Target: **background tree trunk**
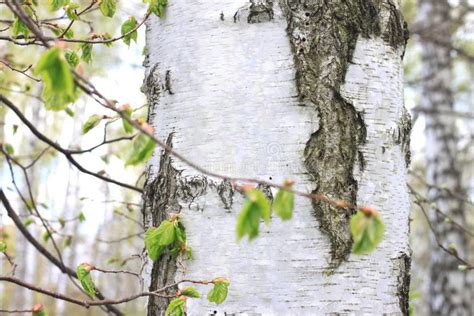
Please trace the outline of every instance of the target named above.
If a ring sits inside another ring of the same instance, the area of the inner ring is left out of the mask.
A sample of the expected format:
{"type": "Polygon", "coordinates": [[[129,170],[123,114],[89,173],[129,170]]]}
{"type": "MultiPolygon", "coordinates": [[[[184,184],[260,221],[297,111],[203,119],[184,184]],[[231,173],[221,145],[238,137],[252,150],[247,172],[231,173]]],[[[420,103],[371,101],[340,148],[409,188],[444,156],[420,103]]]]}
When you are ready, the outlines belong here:
{"type": "MultiPolygon", "coordinates": [[[[175,260],[165,256],[155,263],[149,262],[146,271],[151,291],[182,278],[206,279],[220,276],[229,277],[231,284],[228,300],[218,307],[203,300],[188,300],[190,315],[251,313],[272,314],[308,314],[364,312],[369,313],[407,313],[409,280],[408,220],[409,204],[406,182],[410,120],[403,106],[402,68],[401,60],[407,38],[397,1],[265,1],[252,4],[244,0],[192,1],[170,1],[165,18],[151,20],[147,26],[147,69],[144,87],[150,106],[149,120],[156,129],[156,134],[178,151],[207,169],[227,175],[250,177],[281,183],[286,177],[295,180],[297,190],[315,191],[380,210],[386,227],[384,241],[373,253],[363,256],[350,255],[352,241],[347,227],[351,211],[338,209],[303,198],[297,198],[294,219],[284,224],[275,218],[270,229],[264,228],[259,239],[251,244],[236,242],[235,220],[244,198],[228,182],[204,176],[159,149],[151,161],[146,188],[144,214],[146,226],[156,226],[172,212],[180,212],[187,231],[189,245],[193,248],[194,260],[178,266],[175,260]]],[[[150,298],[147,315],[161,315],[166,307],[167,300],[150,298]]]]}
{"type": "Polygon", "coordinates": [[[455,251],[463,258],[469,258],[467,239],[463,231],[445,221],[444,213],[455,222],[467,227],[466,213],[467,209],[463,200],[458,196],[465,196],[460,169],[457,159],[457,146],[456,117],[448,114],[454,110],[454,101],[452,88],[453,76],[452,61],[450,44],[455,26],[450,16],[451,10],[448,0],[419,0],[419,13],[420,27],[424,30],[421,37],[422,49],[422,87],[424,96],[421,100],[420,107],[425,110],[426,128],[426,136],[427,182],[429,186],[428,197],[434,207],[430,209],[430,219],[435,230],[436,238],[431,238],[430,297],[430,307],[432,315],[472,315],[472,285],[468,280],[466,272],[460,271],[457,266],[461,264],[457,259],[440,248],[436,239],[446,248],[455,247],[455,251]]]}

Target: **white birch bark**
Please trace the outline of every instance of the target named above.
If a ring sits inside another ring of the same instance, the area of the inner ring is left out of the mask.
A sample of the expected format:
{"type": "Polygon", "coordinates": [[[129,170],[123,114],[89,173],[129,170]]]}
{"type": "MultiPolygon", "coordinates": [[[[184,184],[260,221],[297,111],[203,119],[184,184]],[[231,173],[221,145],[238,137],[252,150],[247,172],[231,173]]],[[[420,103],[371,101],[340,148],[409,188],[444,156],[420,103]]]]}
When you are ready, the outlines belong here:
{"type": "MultiPolygon", "coordinates": [[[[188,184],[188,196],[181,196],[178,202],[190,245],[193,249],[194,261],[184,261],[185,269],[179,268],[175,278],[207,279],[219,276],[230,278],[231,284],[228,299],[222,305],[216,306],[204,300],[187,300],[189,315],[219,314],[318,315],[326,313],[371,314],[401,314],[404,310],[404,290],[409,262],[408,237],[409,200],[405,183],[406,179],[404,128],[406,116],[403,105],[401,56],[403,47],[396,49],[379,36],[364,38],[360,36],[341,93],[363,116],[367,131],[367,141],[360,149],[365,158],[364,168],[358,164],[354,169],[354,176],[358,182],[357,202],[380,210],[386,229],[383,242],[373,253],[363,256],[350,255],[332,274],[328,272],[330,245],[328,237],[320,232],[319,224],[308,199],[297,197],[294,218],[284,223],[274,217],[270,228],[262,227],[261,236],[250,244],[236,241],[235,222],[244,198],[236,192],[232,201],[218,193],[219,179],[206,178],[176,159],[172,159],[173,168],[180,170],[179,180],[188,184]]],[[[161,140],[173,133],[173,148],[207,169],[227,175],[258,178],[280,183],[287,178],[295,180],[295,189],[310,192],[315,188],[304,164],[303,152],[310,136],[320,128],[317,111],[301,103],[296,85],[294,57],[287,30],[287,21],[278,3],[273,4],[273,20],[260,23],[248,23],[245,10],[237,11],[248,3],[244,0],[200,1],[169,1],[166,16],[162,19],[152,19],[147,29],[147,77],[143,86],[150,100],[151,122],[161,140]]],[[[157,150],[150,164],[150,182],[158,172],[161,150],[157,150]]],[[[381,10],[382,30],[388,17],[384,6],[381,10]]],[[[149,212],[145,214],[145,224],[150,225],[152,216],[149,212]]],[[[199,287],[203,294],[209,288],[199,287]]],[[[150,262],[147,273],[152,273],[150,262]]],[[[331,63],[330,57],[322,63],[331,63]]],[[[327,169],[329,179],[332,171],[327,169]]]]}

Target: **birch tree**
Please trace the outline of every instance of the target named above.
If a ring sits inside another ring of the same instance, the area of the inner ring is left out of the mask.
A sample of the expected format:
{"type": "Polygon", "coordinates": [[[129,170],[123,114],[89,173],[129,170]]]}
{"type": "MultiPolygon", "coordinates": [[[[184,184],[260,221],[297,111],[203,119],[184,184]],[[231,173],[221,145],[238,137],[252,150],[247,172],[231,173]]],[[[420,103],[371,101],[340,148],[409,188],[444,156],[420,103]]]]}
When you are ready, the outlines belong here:
{"type": "MultiPolygon", "coordinates": [[[[149,259],[146,270],[150,292],[183,278],[200,279],[213,275],[230,279],[229,294],[225,303],[218,305],[202,300],[188,300],[186,309],[190,315],[254,313],[268,315],[317,314],[330,313],[407,314],[410,258],[408,246],[409,200],[405,182],[409,153],[410,118],[403,106],[402,61],[407,36],[398,1],[316,1],[247,1],[243,0],[199,1],[169,1],[166,13],[161,19],[153,18],[147,22],[147,39],[146,76],[143,87],[149,102],[149,120],[158,138],[166,139],[168,145],[201,168],[194,168],[168,151],[157,149],[150,163],[144,197],[144,222],[147,227],[155,227],[177,212],[186,230],[187,244],[193,249],[193,260],[179,260],[166,253],[154,262],[149,259]],[[235,224],[244,198],[237,188],[244,178],[258,179],[260,189],[271,199],[277,192],[265,183],[281,183],[291,178],[295,189],[344,201],[353,205],[367,205],[379,211],[385,225],[384,239],[374,252],[360,257],[351,253],[353,243],[349,229],[349,221],[355,210],[314,199],[296,197],[293,219],[288,223],[273,218],[271,227],[261,226],[260,237],[252,242],[236,241],[235,224]]],[[[151,296],[148,305],[148,315],[162,315],[169,304],[169,299],[151,296]]],[[[168,294],[176,293],[177,288],[170,288],[168,294]]]]}
{"type": "Polygon", "coordinates": [[[456,117],[452,114],[454,110],[454,96],[452,88],[453,72],[452,42],[455,23],[451,16],[452,10],[448,1],[421,0],[419,4],[419,21],[422,52],[422,77],[426,79],[421,82],[424,96],[421,100],[420,106],[424,111],[426,122],[426,155],[427,160],[426,181],[429,186],[428,199],[432,202],[430,210],[430,220],[434,235],[431,239],[430,294],[430,313],[436,315],[469,315],[473,314],[472,305],[473,285],[467,276],[464,259],[469,258],[469,246],[465,227],[467,223],[467,213],[469,208],[464,197],[466,193],[462,180],[460,166],[457,160],[457,144],[456,117]],[[445,220],[446,216],[457,225],[452,225],[445,220]]]}

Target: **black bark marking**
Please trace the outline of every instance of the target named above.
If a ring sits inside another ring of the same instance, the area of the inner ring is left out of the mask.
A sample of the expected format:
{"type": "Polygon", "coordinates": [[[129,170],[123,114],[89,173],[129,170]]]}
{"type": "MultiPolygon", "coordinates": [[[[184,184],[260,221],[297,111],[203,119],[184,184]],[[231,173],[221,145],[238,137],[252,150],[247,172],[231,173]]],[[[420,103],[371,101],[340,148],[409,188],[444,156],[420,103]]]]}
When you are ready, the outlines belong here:
{"type": "MultiPolygon", "coordinates": [[[[357,183],[353,176],[353,170],[357,160],[362,168],[365,160],[359,153],[359,148],[366,140],[366,127],[361,113],[357,112],[353,105],[341,96],[341,89],[359,36],[365,37],[380,36],[395,49],[405,44],[406,36],[401,15],[391,0],[381,1],[359,0],[298,0],[290,1],[280,0],[281,4],[287,19],[289,37],[294,53],[296,72],[296,83],[301,103],[314,108],[319,113],[319,129],[313,133],[307,142],[304,154],[305,166],[315,182],[314,192],[324,193],[330,197],[345,200],[356,206],[357,183]],[[391,13],[388,19],[383,26],[380,13],[382,9],[391,13]]],[[[313,210],[320,223],[321,230],[329,237],[331,258],[329,268],[333,270],[346,260],[351,251],[352,241],[349,229],[349,220],[355,210],[337,208],[323,202],[313,201],[313,210]]]]}
{"type": "MultiPolygon", "coordinates": [[[[181,207],[178,202],[178,177],[181,172],[172,167],[172,160],[169,152],[164,151],[161,156],[160,160],[159,171],[154,180],[148,179],[145,186],[143,215],[145,220],[145,226],[151,226],[156,227],[164,220],[168,218],[170,213],[180,213],[181,207]],[[151,216],[151,221],[146,220],[151,216]]],[[[149,291],[153,291],[163,287],[166,285],[174,283],[174,278],[177,270],[176,259],[169,255],[165,254],[153,263],[149,291]]],[[[170,301],[169,299],[150,296],[148,304],[148,316],[154,316],[163,314],[170,301]]],[[[173,295],[177,290],[176,286],[167,290],[165,294],[173,295]]],[[[169,134],[166,142],[168,146],[172,147],[172,140],[173,134],[169,134]]]]}

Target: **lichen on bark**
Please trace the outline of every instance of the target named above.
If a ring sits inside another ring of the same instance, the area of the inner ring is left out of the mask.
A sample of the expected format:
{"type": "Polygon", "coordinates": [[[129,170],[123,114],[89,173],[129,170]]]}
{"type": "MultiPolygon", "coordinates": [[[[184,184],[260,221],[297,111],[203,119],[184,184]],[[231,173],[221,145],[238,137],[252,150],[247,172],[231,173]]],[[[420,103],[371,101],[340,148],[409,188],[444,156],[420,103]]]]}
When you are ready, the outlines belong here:
{"type": "MultiPolygon", "coordinates": [[[[400,12],[391,0],[381,1],[359,0],[336,0],[332,1],[316,0],[306,0],[284,1],[280,2],[287,18],[289,38],[293,49],[296,71],[296,83],[301,104],[315,109],[319,117],[319,128],[311,136],[307,142],[304,154],[305,165],[315,184],[314,192],[323,193],[331,197],[345,200],[356,206],[357,184],[352,173],[357,161],[362,167],[364,159],[357,148],[365,142],[366,128],[363,119],[363,113],[358,113],[350,101],[341,96],[341,88],[359,36],[367,38],[380,36],[388,43],[395,48],[405,43],[406,39],[400,12]]],[[[351,216],[355,210],[337,208],[326,203],[313,200],[314,215],[318,218],[321,229],[330,239],[330,269],[337,268],[350,254],[352,241],[348,225],[351,216]]]]}

